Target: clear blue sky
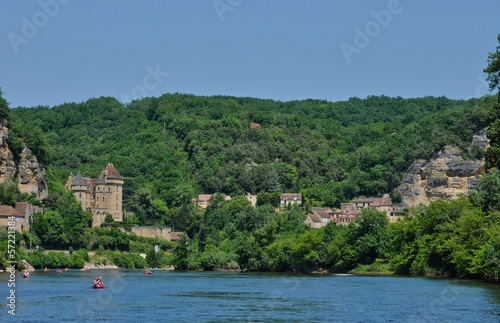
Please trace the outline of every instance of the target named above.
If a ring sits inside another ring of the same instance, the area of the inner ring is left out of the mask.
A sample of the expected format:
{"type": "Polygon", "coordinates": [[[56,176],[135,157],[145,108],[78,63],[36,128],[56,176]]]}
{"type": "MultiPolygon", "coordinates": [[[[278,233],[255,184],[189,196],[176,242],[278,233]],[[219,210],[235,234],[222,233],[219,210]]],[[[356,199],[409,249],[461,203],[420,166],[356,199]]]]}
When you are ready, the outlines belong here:
{"type": "Polygon", "coordinates": [[[481,96],[488,93],[482,80],[488,54],[495,50],[500,29],[500,1],[426,0],[343,1],[329,0],[140,0],[107,0],[43,0],[39,1],[1,1],[0,9],[0,85],[11,107],[45,105],[52,106],[67,102],[81,102],[93,97],[112,96],[123,102],[139,96],[155,96],[176,92],[203,95],[228,95],[275,99],[284,101],[309,98],[339,101],[355,96],[382,95],[407,97],[444,96],[455,99],[481,96]]]}

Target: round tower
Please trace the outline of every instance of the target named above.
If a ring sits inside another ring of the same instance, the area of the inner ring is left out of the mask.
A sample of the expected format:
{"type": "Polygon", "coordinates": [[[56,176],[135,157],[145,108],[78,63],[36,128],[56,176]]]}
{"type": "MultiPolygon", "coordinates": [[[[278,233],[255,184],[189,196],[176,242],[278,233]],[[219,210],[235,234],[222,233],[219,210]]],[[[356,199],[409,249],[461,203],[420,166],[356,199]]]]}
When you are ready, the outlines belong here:
{"type": "Polygon", "coordinates": [[[82,208],[85,212],[86,208],[87,200],[87,185],[80,172],[78,172],[78,173],[73,179],[72,177],[71,190],[72,190],[77,201],[81,204],[82,208]]]}

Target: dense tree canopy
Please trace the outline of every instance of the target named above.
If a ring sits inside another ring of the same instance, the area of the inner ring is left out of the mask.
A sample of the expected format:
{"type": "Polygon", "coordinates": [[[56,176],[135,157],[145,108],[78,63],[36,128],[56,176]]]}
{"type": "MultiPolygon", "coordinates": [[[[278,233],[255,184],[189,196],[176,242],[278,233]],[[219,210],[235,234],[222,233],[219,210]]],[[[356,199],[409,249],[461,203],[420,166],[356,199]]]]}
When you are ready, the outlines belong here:
{"type": "Polygon", "coordinates": [[[56,178],[62,184],[71,170],[95,178],[108,162],[112,162],[126,179],[124,190],[124,207],[136,213],[142,223],[160,223],[183,228],[187,225],[179,213],[183,205],[187,205],[196,194],[218,192],[233,196],[246,193],[303,192],[307,206],[318,205],[336,207],[342,202],[360,195],[372,196],[388,193],[399,184],[402,175],[416,158],[428,158],[433,151],[449,144],[468,149],[473,134],[486,126],[488,110],[494,100],[490,97],[460,101],[430,97],[411,99],[371,96],[365,99],[353,98],[347,101],[334,103],[320,100],[311,100],[284,102],[268,100],[219,96],[205,97],[182,94],[166,94],[158,98],[145,98],[124,106],[113,98],[91,99],[83,103],[69,103],[54,107],[18,108],[11,110],[18,123],[36,130],[29,141],[40,150],[56,178]],[[250,123],[259,123],[261,127],[252,127],[250,123]]]}

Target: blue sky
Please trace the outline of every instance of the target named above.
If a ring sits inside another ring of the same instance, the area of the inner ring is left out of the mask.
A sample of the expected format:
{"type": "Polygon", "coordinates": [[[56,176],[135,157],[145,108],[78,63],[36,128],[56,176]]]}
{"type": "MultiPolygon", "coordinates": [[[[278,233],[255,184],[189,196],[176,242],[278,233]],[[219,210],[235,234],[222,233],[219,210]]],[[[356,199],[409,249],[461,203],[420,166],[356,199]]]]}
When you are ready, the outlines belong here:
{"type": "Polygon", "coordinates": [[[458,100],[488,94],[482,71],[486,64],[488,53],[495,50],[500,29],[500,1],[428,0],[337,1],[333,0],[146,0],[138,1],[66,0],[10,1],[0,3],[0,85],[11,107],[45,105],[52,106],[67,102],[81,102],[93,97],[112,96],[123,102],[142,96],[155,96],[176,92],[203,95],[227,95],[266,98],[285,101],[310,98],[340,101],[355,96],[382,95],[407,97],[444,96],[458,100]]]}

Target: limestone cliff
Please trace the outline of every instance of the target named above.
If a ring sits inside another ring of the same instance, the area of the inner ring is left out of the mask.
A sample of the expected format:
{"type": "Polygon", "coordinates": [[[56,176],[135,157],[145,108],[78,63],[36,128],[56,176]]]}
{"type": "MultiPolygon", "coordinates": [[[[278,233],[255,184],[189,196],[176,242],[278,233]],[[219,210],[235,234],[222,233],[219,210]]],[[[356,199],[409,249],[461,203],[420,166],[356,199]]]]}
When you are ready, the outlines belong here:
{"type": "Polygon", "coordinates": [[[17,164],[7,142],[8,134],[7,121],[0,117],[0,182],[4,182],[9,178],[16,178],[18,182],[20,191],[23,193],[35,193],[37,197],[42,200],[48,196],[48,189],[46,175],[46,171],[43,166],[26,146],[23,144],[24,149],[20,155],[19,161],[17,164]]]}
{"type": "MultiPolygon", "coordinates": [[[[415,206],[421,204],[427,205],[432,201],[439,199],[453,199],[457,198],[459,194],[467,195],[470,190],[475,190],[479,180],[477,175],[484,172],[484,160],[465,160],[462,156],[462,151],[457,147],[446,146],[444,149],[434,152],[430,160],[418,160],[413,163],[409,170],[402,179],[402,184],[393,191],[396,193],[400,193],[402,197],[402,205],[405,207],[415,206]]],[[[485,152],[487,145],[486,130],[483,130],[474,136],[472,143],[477,145],[485,152]]]]}
{"type": "Polygon", "coordinates": [[[16,167],[13,155],[7,144],[8,134],[7,122],[4,118],[0,118],[0,182],[4,182],[6,180],[10,177],[14,177],[16,174],[16,167]]]}
{"type": "Polygon", "coordinates": [[[30,149],[29,149],[23,144],[24,148],[20,156],[21,156],[18,166],[17,179],[18,177],[19,188],[22,193],[34,193],[37,195],[38,199],[42,200],[46,198],[48,194],[48,189],[46,175],[46,171],[42,165],[32,153],[30,149]]]}

